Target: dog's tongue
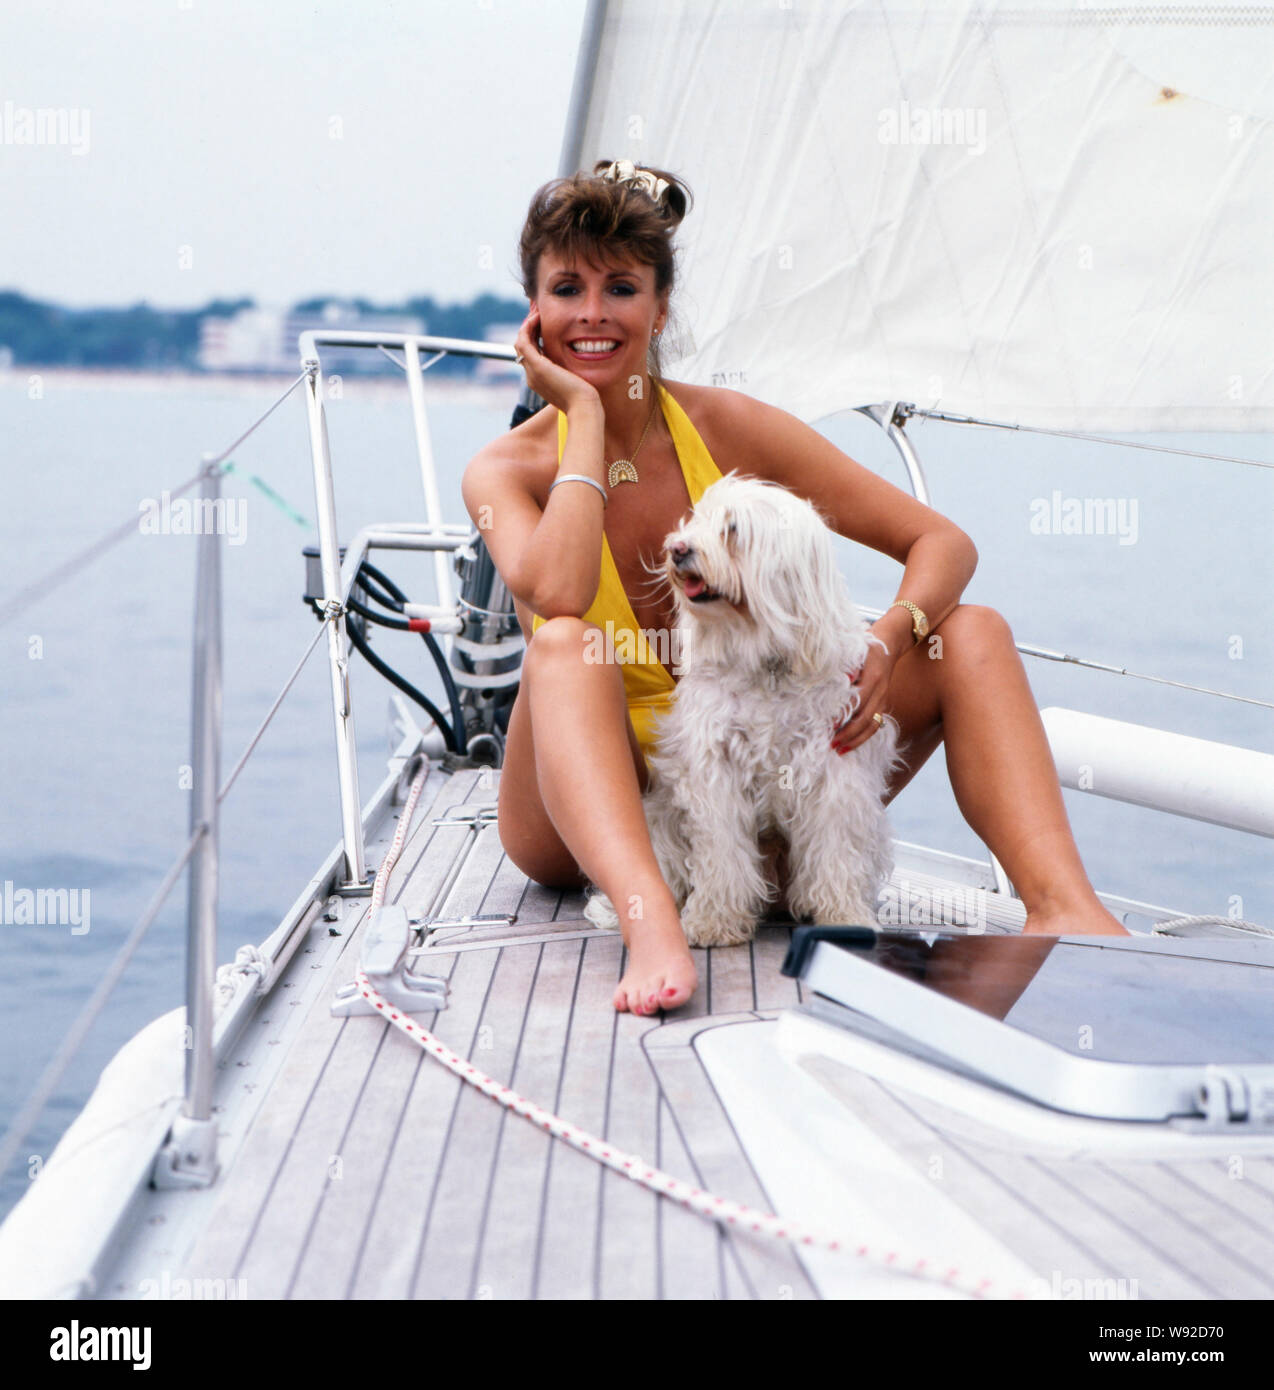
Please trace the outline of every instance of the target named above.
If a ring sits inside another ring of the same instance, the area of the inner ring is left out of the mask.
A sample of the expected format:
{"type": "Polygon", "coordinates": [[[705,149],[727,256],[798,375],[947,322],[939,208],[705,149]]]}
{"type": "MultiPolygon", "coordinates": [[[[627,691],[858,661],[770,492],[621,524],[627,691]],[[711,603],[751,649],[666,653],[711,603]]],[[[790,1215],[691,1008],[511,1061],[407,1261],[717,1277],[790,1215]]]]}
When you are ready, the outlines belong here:
{"type": "Polygon", "coordinates": [[[707,586],[703,580],[695,575],[686,579],[684,587],[684,591],[687,597],[693,598],[704,592],[707,586]]]}

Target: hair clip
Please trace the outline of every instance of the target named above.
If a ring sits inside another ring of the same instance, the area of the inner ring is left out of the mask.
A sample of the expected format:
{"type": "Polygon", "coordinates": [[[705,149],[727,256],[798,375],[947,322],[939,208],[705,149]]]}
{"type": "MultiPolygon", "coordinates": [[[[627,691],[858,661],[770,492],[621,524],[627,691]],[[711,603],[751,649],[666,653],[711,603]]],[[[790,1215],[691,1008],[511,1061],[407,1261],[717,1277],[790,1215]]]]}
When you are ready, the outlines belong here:
{"type": "Polygon", "coordinates": [[[664,191],[669,187],[669,182],[657,176],[651,171],[639,169],[629,160],[615,160],[601,173],[600,177],[618,182],[631,182],[643,190],[656,202],[661,202],[664,191]]]}

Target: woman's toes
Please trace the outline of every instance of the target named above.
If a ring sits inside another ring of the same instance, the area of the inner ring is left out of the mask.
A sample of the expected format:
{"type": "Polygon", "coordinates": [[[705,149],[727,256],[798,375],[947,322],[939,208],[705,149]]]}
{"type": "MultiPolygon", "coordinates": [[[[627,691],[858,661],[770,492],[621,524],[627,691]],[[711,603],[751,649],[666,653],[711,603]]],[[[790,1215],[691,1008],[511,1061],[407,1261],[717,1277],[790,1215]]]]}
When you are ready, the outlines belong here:
{"type": "Polygon", "coordinates": [[[626,993],[622,986],[618,986],[612,998],[613,1005],[617,1011],[627,1011],[628,1007],[628,1002],[626,993]]]}

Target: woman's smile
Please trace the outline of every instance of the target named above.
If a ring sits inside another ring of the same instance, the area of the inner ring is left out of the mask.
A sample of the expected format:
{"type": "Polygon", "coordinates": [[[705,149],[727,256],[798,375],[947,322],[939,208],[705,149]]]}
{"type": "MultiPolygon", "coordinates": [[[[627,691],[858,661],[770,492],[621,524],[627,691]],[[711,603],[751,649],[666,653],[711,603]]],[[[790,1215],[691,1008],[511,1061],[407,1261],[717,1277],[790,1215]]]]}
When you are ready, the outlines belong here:
{"type": "Polygon", "coordinates": [[[566,344],[567,350],[576,358],[582,361],[605,361],[616,355],[620,348],[619,341],[609,338],[582,338],[566,344]]]}

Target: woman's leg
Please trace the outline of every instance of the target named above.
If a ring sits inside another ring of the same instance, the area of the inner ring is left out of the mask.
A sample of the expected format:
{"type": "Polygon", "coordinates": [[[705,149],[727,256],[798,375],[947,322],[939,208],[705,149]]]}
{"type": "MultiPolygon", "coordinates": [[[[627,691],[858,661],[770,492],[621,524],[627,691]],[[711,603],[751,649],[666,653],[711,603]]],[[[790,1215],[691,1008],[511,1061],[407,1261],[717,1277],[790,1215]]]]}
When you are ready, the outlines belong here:
{"type": "Polygon", "coordinates": [[[1057,774],[1038,709],[1008,624],[994,609],[960,604],[933,631],[941,640],[936,659],[929,656],[932,637],[902,656],[893,672],[885,708],[900,723],[900,739],[907,743],[906,764],[892,779],[888,800],[897,794],[941,742],[945,741],[950,781],[961,813],[1002,865],[1027,908],[1026,932],[1049,934],[1127,934],[1097,898],[1084,869],[1067,818],[1057,774]]]}
{"type": "Polygon", "coordinates": [[[641,803],[646,767],[628,715],[620,667],[612,660],[591,660],[598,648],[596,625],[562,616],[546,622],[534,633],[523,663],[521,687],[510,716],[499,796],[499,834],[510,859],[532,879],[555,886],[581,886],[583,875],[598,885],[616,907],[628,952],[628,966],[614,994],[615,1008],[644,1014],[677,1007],[691,997],[698,980],[672,895],[658,870],[641,803]]]}

